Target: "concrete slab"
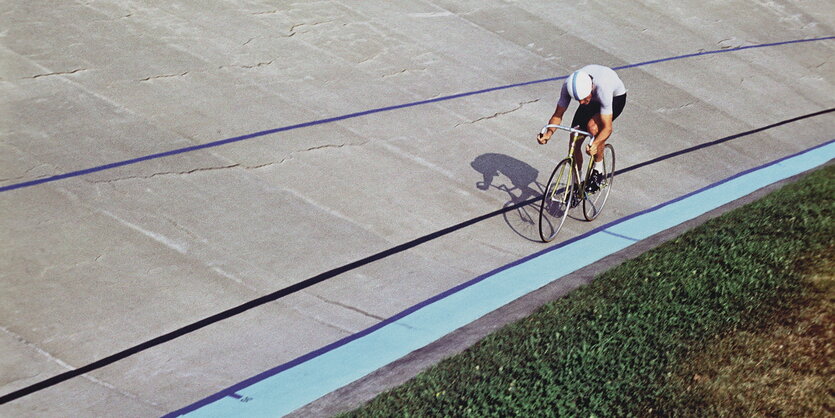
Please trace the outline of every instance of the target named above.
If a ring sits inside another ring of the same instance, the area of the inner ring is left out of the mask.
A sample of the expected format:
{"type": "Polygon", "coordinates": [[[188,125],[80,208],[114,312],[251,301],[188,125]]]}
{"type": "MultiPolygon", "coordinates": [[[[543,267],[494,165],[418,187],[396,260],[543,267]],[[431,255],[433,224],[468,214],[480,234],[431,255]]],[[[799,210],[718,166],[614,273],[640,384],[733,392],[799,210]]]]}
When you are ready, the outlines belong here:
{"type": "MultiPolygon", "coordinates": [[[[613,200],[598,222],[607,222],[679,196],[735,173],[830,140],[835,119],[831,113],[780,124],[794,118],[834,107],[833,39],[740,50],[735,47],[833,36],[835,6],[823,0],[797,4],[718,2],[572,2],[422,1],[406,3],[321,1],[278,5],[258,0],[205,4],[185,1],[162,4],[104,0],[63,3],[36,1],[0,5],[0,188],[96,167],[93,172],[0,192],[0,396],[7,395],[321,274],[331,277],[316,285],[146,349],[91,372],[0,405],[3,416],[162,415],[365,328],[435,294],[543,248],[537,240],[535,207],[499,211],[536,196],[565,148],[558,140],[542,148],[532,138],[554,109],[560,80],[449,98],[454,95],[562,76],[589,62],[616,67],[707,51],[724,52],[621,69],[630,100],[613,137],[621,173],[613,200]],[[345,271],[334,270],[377,254],[377,258],[345,271]],[[480,222],[431,235],[492,212],[480,222]],[[296,126],[267,136],[260,132],[296,126]]],[[[568,238],[598,225],[571,219],[564,232],[568,238]]]]}

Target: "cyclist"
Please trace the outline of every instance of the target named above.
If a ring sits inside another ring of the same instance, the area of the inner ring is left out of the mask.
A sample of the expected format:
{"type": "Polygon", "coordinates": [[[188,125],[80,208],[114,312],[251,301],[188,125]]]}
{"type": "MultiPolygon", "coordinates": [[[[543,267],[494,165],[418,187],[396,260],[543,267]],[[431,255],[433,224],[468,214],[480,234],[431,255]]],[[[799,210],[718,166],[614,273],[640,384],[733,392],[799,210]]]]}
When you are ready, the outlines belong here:
{"type": "MultiPolygon", "coordinates": [[[[602,174],[603,152],[605,144],[612,132],[613,121],[621,114],[626,102],[626,87],[613,69],[600,65],[588,65],[572,73],[562,85],[560,97],[555,110],[548,123],[557,125],[561,123],[564,114],[567,109],[571,99],[577,100],[580,104],[574,115],[571,125],[594,135],[595,139],[591,145],[586,147],[586,152],[594,158],[595,164],[591,176],[589,188],[592,193],[597,190],[603,178],[602,174]]],[[[580,140],[574,150],[574,155],[578,171],[581,170],[583,158],[580,146],[584,141],[580,140]]],[[[539,134],[537,139],[540,144],[546,144],[556,129],[550,128],[543,134],[539,134]]]]}

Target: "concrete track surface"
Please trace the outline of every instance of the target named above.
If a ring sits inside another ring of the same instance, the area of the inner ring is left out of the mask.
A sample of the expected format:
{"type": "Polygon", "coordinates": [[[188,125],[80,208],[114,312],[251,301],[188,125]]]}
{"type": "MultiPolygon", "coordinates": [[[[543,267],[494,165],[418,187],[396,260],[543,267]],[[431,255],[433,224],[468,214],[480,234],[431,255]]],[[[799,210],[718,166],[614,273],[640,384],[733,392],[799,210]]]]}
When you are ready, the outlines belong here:
{"type": "Polygon", "coordinates": [[[375,254],[385,255],[282,297],[129,354],[84,374],[44,387],[0,405],[1,416],[158,416],[183,407],[254,375],[357,332],[467,280],[541,250],[531,206],[509,210],[398,252],[390,249],[537,196],[565,146],[561,138],[541,147],[533,138],[553,110],[561,81],[517,84],[564,76],[588,62],[617,67],[708,51],[725,51],[620,69],[630,93],[611,142],[617,147],[619,168],[629,168],[678,151],[691,150],[623,173],[606,211],[596,223],[569,219],[562,240],[754,167],[833,139],[833,112],[779,123],[835,107],[834,39],[743,49],[737,47],[830,37],[835,33],[835,3],[828,1],[459,1],[273,2],[256,0],[207,2],[57,1],[4,1],[0,11],[0,397],[20,391],[234,308],[375,254]],[[516,85],[453,98],[448,96],[516,85]]]}

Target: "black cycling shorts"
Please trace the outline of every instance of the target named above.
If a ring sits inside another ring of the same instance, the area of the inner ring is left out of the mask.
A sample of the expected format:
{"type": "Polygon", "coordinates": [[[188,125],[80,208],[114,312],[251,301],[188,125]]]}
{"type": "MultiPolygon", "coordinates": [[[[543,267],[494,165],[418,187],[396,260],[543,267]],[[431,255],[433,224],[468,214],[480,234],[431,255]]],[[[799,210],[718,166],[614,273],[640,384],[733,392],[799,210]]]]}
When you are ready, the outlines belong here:
{"type": "MultiPolygon", "coordinates": [[[[600,103],[592,102],[586,105],[580,105],[574,115],[571,125],[573,127],[579,126],[579,129],[586,130],[589,122],[593,116],[600,113],[600,103]]],[[[613,121],[619,116],[625,107],[626,99],[626,94],[621,95],[613,98],[613,121]]]]}

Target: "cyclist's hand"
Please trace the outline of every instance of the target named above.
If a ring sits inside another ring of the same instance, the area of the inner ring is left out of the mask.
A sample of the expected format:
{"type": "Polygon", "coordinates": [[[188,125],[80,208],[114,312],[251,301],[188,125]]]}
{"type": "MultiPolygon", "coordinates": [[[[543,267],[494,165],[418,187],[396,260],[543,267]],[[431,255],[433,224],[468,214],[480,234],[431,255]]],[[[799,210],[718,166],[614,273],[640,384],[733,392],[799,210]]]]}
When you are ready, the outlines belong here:
{"type": "Polygon", "coordinates": [[[593,156],[597,154],[597,144],[592,143],[594,144],[588,145],[586,147],[586,153],[591,156],[593,156]]]}
{"type": "Polygon", "coordinates": [[[548,133],[543,134],[541,133],[537,135],[537,141],[541,144],[543,145],[547,143],[552,135],[548,133]]]}

